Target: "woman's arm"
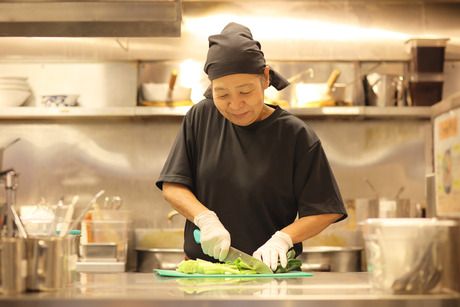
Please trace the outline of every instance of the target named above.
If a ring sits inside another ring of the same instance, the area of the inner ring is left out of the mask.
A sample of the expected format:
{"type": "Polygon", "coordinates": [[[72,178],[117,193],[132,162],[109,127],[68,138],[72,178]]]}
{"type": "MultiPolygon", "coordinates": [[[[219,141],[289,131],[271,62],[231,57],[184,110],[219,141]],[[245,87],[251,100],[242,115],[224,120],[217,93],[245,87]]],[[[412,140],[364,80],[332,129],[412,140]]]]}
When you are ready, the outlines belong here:
{"type": "Polygon", "coordinates": [[[221,223],[217,215],[204,206],[187,187],[181,184],[171,183],[164,182],[163,185],[163,194],[166,200],[171,204],[173,208],[186,218],[197,226],[198,226],[201,232],[201,247],[204,253],[218,260],[222,261],[226,258],[231,242],[230,234],[221,223]]]}
{"type": "Polygon", "coordinates": [[[181,184],[164,182],[163,185],[163,195],[166,200],[170,203],[173,208],[187,219],[192,222],[197,215],[203,212],[208,210],[195,196],[189,189],[187,186],[181,184]]]}
{"type": "Polygon", "coordinates": [[[298,243],[310,238],[318,234],[328,226],[340,218],[343,214],[321,214],[319,215],[306,216],[296,220],[291,224],[282,229],[281,231],[287,234],[291,237],[293,244],[298,243]]]}

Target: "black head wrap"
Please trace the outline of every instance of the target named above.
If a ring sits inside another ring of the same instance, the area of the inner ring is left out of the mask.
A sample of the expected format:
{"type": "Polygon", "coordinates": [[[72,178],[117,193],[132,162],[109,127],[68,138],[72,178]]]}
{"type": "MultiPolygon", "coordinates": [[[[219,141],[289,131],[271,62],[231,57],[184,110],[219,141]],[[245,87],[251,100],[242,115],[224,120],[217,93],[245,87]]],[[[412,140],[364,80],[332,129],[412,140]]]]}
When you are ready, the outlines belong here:
{"type": "MultiPolygon", "coordinates": [[[[262,74],[266,65],[264,55],[261,50],[261,46],[259,42],[253,39],[251,31],[246,27],[236,23],[230,23],[222,30],[221,34],[209,36],[209,48],[205,65],[204,70],[208,75],[209,79],[213,80],[220,77],[232,74],[242,73],[255,74],[262,74]]],[[[270,69],[270,85],[274,86],[277,90],[281,90],[290,84],[289,82],[274,70],[270,69]]],[[[204,95],[207,98],[212,98],[212,90],[209,86],[204,95]]]]}

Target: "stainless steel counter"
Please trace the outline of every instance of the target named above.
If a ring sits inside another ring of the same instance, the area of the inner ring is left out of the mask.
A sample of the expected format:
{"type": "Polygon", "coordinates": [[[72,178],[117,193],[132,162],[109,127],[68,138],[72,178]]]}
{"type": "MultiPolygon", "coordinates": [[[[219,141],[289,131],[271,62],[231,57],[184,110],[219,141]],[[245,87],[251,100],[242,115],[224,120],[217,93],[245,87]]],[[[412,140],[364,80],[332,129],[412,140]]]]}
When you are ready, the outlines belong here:
{"type": "Polygon", "coordinates": [[[373,293],[369,287],[367,273],[315,273],[313,277],[289,279],[274,279],[270,278],[248,279],[237,279],[233,278],[223,279],[180,279],[159,277],[150,273],[90,274],[81,273],[79,281],[75,283],[73,287],[55,292],[26,293],[15,296],[0,296],[0,306],[17,307],[31,306],[38,307],[78,307],[82,306],[107,307],[182,306],[186,307],[195,306],[210,306],[219,305],[220,307],[233,306],[273,307],[278,306],[301,307],[316,306],[340,306],[349,307],[370,306],[374,307],[387,306],[423,307],[428,306],[456,307],[460,306],[460,294],[450,293],[431,295],[388,295],[373,293]]]}

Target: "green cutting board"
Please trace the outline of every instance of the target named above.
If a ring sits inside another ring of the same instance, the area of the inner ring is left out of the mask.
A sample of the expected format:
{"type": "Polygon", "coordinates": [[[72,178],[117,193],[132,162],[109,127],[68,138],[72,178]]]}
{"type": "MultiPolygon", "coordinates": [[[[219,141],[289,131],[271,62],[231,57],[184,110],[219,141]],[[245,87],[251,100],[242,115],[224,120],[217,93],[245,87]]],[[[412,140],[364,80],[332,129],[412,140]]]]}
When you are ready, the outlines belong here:
{"type": "Polygon", "coordinates": [[[154,269],[157,274],[164,277],[189,278],[295,278],[310,277],[314,275],[312,273],[302,272],[293,272],[273,274],[247,274],[243,275],[223,274],[188,274],[180,272],[174,270],[170,270],[154,269]]]}

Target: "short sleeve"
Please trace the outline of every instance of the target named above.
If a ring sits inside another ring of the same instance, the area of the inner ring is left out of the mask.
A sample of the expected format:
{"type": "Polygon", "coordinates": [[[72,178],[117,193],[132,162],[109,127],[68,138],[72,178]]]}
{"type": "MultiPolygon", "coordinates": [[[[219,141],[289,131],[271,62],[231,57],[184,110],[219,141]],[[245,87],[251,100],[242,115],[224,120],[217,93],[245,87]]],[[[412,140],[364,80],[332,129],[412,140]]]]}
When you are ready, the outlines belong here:
{"type": "Polygon", "coordinates": [[[296,162],[294,176],[294,188],[298,206],[299,218],[306,216],[324,214],[342,214],[342,217],[336,221],[346,219],[347,215],[342,198],[332,171],[320,141],[318,140],[309,147],[300,145],[296,150],[296,162]]]}
{"type": "Polygon", "coordinates": [[[194,188],[194,160],[195,144],[192,121],[192,117],[190,111],[184,118],[182,124],[167,158],[159,177],[156,182],[156,186],[161,190],[164,182],[179,183],[188,186],[192,191],[194,188]]]}

